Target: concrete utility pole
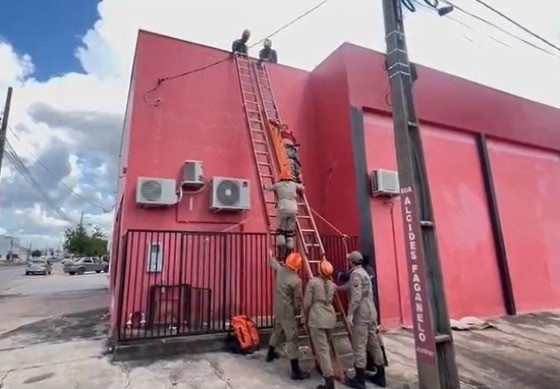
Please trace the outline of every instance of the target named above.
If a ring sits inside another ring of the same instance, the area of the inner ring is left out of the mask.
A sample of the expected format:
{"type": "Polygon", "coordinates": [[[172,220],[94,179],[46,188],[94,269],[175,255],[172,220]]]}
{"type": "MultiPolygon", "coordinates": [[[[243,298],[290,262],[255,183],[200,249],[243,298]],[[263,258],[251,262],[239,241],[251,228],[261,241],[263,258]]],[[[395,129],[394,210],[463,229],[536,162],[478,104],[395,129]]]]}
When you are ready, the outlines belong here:
{"type": "Polygon", "coordinates": [[[383,0],[387,51],[387,69],[390,81],[396,151],[401,189],[401,201],[409,275],[411,303],[416,355],[420,389],[460,389],[460,384],[455,359],[454,346],[446,302],[434,222],[418,120],[416,116],[413,102],[410,64],[406,46],[401,0],[383,0]]]}
{"type": "Polygon", "coordinates": [[[6,101],[1,124],[0,129],[0,174],[2,169],[2,164],[4,152],[7,133],[7,129],[10,109],[11,104],[12,92],[12,87],[9,87],[8,89],[6,101]]]}

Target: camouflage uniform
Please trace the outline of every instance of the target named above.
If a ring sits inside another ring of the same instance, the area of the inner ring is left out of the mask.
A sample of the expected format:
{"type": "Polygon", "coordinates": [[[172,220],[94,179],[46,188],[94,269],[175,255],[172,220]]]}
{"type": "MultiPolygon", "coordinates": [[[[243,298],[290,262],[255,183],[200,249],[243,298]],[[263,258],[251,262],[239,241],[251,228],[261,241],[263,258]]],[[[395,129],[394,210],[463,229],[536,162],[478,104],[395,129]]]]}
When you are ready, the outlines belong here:
{"type": "Polygon", "coordinates": [[[305,293],[304,300],[304,312],[308,320],[307,323],[317,358],[318,358],[322,373],[325,378],[333,377],[334,373],[330,356],[329,340],[332,332],[336,325],[336,314],[332,302],[336,292],[336,285],[330,280],[319,277],[315,277],[308,282],[305,293]]]}

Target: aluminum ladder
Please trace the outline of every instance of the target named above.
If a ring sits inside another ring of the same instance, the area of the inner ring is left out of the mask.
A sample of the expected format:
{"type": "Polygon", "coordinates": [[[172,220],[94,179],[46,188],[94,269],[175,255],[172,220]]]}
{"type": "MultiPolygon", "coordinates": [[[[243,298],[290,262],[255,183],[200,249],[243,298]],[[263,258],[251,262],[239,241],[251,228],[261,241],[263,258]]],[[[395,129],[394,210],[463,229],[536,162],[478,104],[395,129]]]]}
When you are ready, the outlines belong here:
{"type": "MultiPolygon", "coordinates": [[[[275,138],[272,128],[268,125],[270,120],[281,121],[266,65],[239,54],[236,59],[244,110],[253,147],[254,159],[257,166],[269,231],[275,233],[276,201],[272,192],[262,191],[262,185],[273,183],[278,174],[278,163],[284,156],[273,155],[279,149],[274,142],[281,142],[280,137],[275,138]]],[[[325,250],[305,193],[298,204],[297,227],[298,245],[304,261],[304,271],[307,279],[311,279],[318,271],[318,265],[325,256],[325,250]]],[[[337,294],[334,301],[337,312],[337,324],[331,336],[330,348],[334,372],[337,379],[343,382],[353,368],[353,355],[350,338],[350,332],[346,322],[346,317],[340,299],[337,294]]],[[[311,355],[299,359],[304,364],[312,362],[319,367],[307,327],[303,322],[299,339],[301,349],[302,345],[311,351],[311,355]]]]}

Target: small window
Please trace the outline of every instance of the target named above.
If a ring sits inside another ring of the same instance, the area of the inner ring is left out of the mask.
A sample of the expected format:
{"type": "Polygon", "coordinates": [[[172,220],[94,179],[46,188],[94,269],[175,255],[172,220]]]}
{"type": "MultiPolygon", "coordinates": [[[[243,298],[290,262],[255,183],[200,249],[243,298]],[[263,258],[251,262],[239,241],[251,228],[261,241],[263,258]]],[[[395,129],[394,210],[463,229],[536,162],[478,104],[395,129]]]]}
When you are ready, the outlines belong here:
{"type": "Polygon", "coordinates": [[[91,263],[93,262],[91,258],[86,258],[82,261],[85,263],[91,263]]]}
{"type": "Polygon", "coordinates": [[[148,245],[147,262],[147,272],[161,272],[163,265],[163,254],[162,247],[161,243],[152,243],[148,245]]]}

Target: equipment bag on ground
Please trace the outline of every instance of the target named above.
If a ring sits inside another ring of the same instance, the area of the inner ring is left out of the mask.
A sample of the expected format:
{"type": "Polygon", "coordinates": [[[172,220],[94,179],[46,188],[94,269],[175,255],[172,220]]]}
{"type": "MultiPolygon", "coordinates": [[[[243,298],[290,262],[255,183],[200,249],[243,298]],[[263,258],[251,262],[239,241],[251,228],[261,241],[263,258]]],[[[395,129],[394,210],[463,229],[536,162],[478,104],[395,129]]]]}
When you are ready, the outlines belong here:
{"type": "Polygon", "coordinates": [[[245,315],[240,315],[232,318],[231,325],[235,335],[235,347],[232,351],[243,354],[249,354],[255,351],[259,348],[260,338],[256,325],[251,318],[245,315]]]}

